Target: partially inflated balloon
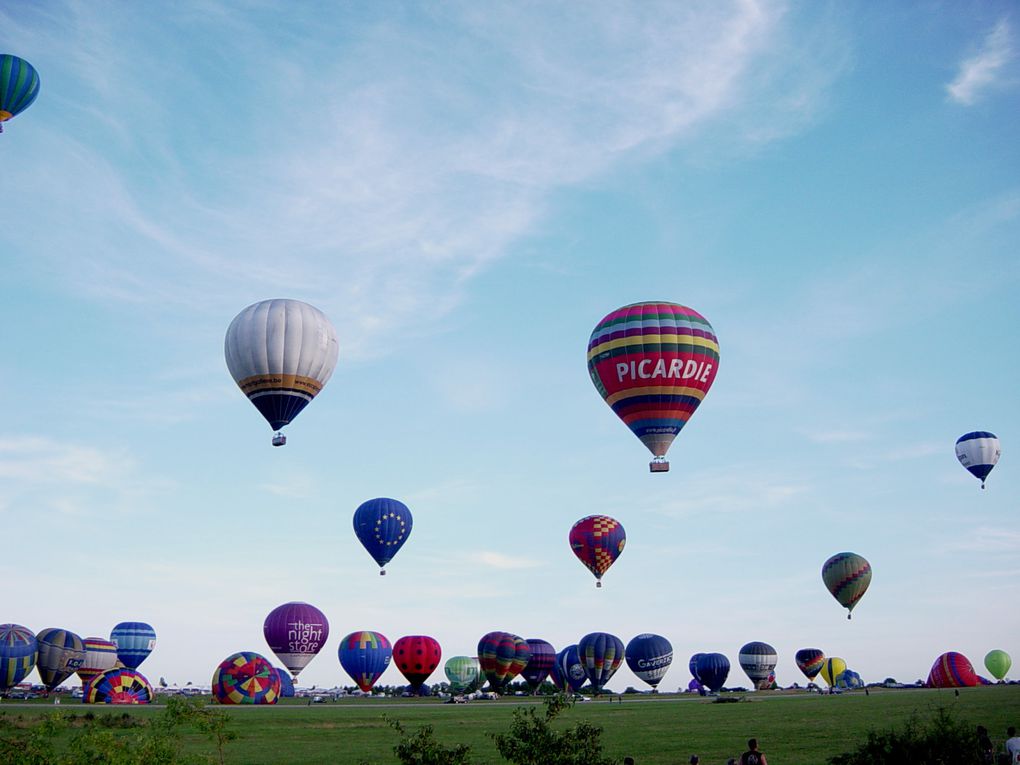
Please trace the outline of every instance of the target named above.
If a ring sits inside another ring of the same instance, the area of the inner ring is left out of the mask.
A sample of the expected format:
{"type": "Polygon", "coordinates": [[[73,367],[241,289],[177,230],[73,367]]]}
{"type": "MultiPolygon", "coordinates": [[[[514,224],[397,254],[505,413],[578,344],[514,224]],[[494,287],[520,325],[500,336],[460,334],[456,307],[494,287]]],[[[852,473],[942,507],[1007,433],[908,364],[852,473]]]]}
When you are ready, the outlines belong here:
{"type": "Polygon", "coordinates": [[[512,633],[496,631],[488,633],[481,638],[478,644],[478,657],[481,670],[488,681],[491,690],[498,692],[524,669],[530,659],[530,648],[526,640],[512,633]]]}
{"type": "Polygon", "coordinates": [[[820,672],[821,675],[827,684],[831,687],[835,685],[838,678],[847,668],[846,663],[841,657],[829,657],[824,659],[820,672]]]}
{"type": "Polygon", "coordinates": [[[556,652],[553,646],[545,640],[539,639],[526,639],[530,654],[530,658],[521,672],[521,676],[533,691],[537,691],[538,688],[548,677],[556,658],[556,652]]]}
{"type": "Polygon", "coordinates": [[[357,538],[380,567],[380,576],[385,574],[385,566],[394,556],[405,542],[412,529],[413,519],[410,511],[407,506],[398,500],[387,498],[376,498],[362,503],[354,513],[353,523],[357,538]]]}
{"type": "MultiPolygon", "coordinates": [[[[276,432],[289,423],[321,391],[333,373],[338,355],[338,344],[335,330],[329,320],[319,309],[300,301],[288,299],[271,299],[250,305],[234,318],[227,331],[225,341],[225,355],[228,368],[236,383],[276,432]]],[[[278,432],[273,445],[282,445],[286,439],[278,432]]]]}
{"type": "Polygon", "coordinates": [[[0,694],[6,693],[9,689],[17,685],[26,676],[30,673],[36,663],[38,651],[38,645],[36,635],[29,629],[20,625],[11,623],[0,624],[0,694]]]}
{"type": "Polygon", "coordinates": [[[116,666],[117,660],[117,647],[113,642],[97,637],[86,637],[83,641],[85,652],[85,657],[82,664],[76,672],[84,687],[87,682],[100,673],[116,666]]]}
{"type": "Polygon", "coordinates": [[[725,685],[730,669],[730,663],[727,657],[720,653],[702,653],[697,655],[697,674],[700,683],[711,691],[717,693],[725,685]]]}
{"type": "Polygon", "coordinates": [[[610,313],[597,324],[589,340],[587,356],[589,373],[598,392],[617,415],[645,445],[655,458],[650,466],[653,472],[664,472],[670,468],[665,456],[673,441],[694,413],[714,382],[719,362],[719,347],[714,331],[708,321],[696,311],[681,305],[665,302],[647,302],[629,305],[610,313]]]}
{"type": "Polygon", "coordinates": [[[825,659],[824,654],[820,649],[812,648],[805,648],[797,651],[795,655],[795,661],[798,667],[808,679],[813,681],[821,669],[825,659]]]}
{"type": "Polygon", "coordinates": [[[630,670],[640,679],[652,687],[656,688],[670,667],[673,657],[673,651],[672,646],[668,639],[662,636],[650,633],[643,633],[632,638],[625,648],[625,659],[630,670]]]}
{"type": "Polygon", "coordinates": [[[303,602],[290,602],[279,606],[271,611],[264,621],[264,636],[269,647],[291,673],[295,682],[301,671],[317,654],[326,643],[329,633],[329,624],[325,616],[318,608],[303,602]]]}
{"type": "Polygon", "coordinates": [[[440,645],[434,638],[422,635],[400,637],[393,645],[393,659],[399,670],[405,677],[414,691],[418,692],[428,678],[440,664],[442,653],[440,645]]]}
{"type": "Polygon", "coordinates": [[[9,54],[0,54],[0,132],[3,132],[3,124],[30,106],[38,95],[40,84],[38,73],[30,63],[19,57],[9,54]]]}
{"type": "Polygon", "coordinates": [[[616,520],[606,515],[592,515],[581,519],[574,524],[569,533],[569,543],[573,552],[578,558],[593,574],[597,580],[597,587],[602,587],[601,578],[623,551],[626,541],[626,536],[623,526],[616,520]]]}
{"type": "Polygon", "coordinates": [[[689,660],[689,670],[693,678],[700,683],[700,679],[697,673],[697,665],[699,659],[703,654],[699,652],[692,655],[689,660]]]}
{"type": "Polygon", "coordinates": [[[837,678],[836,683],[837,687],[847,689],[862,688],[864,684],[860,674],[850,669],[845,669],[837,678]]]}
{"type": "Polygon", "coordinates": [[[278,672],[265,657],[253,652],[238,652],[228,657],[218,665],[212,676],[212,694],[220,704],[231,705],[249,705],[276,704],[280,696],[281,684],[278,672]]]}
{"type": "Polygon", "coordinates": [[[293,698],[295,695],[295,687],[288,671],[285,668],[273,667],[276,672],[280,682],[280,698],[293,698]]]}
{"type": "Polygon", "coordinates": [[[770,687],[769,675],[773,672],[777,662],[777,652],[770,644],[758,641],[754,641],[744,645],[740,650],[739,657],[740,665],[754,685],[759,690],[764,690],[770,687]]]}
{"type": "Polygon", "coordinates": [[[984,661],[985,666],[991,675],[998,680],[1002,680],[1011,667],[1011,657],[1004,650],[995,649],[986,654],[984,661]]]}
{"type": "Polygon", "coordinates": [[[968,471],[981,481],[981,488],[984,489],[987,477],[996,464],[1001,454],[999,439],[992,433],[985,431],[978,431],[964,434],[957,440],[955,448],[957,458],[968,471]]]}
{"type": "Polygon", "coordinates": [[[52,691],[81,667],[85,658],[85,649],[83,640],[76,634],[67,630],[55,628],[47,628],[37,633],[38,651],[37,671],[48,691],[52,691]]]}
{"type": "Polygon", "coordinates": [[[836,600],[849,611],[847,618],[851,619],[851,613],[868,589],[872,576],[871,564],[863,556],[849,552],[841,552],[829,558],[823,565],[821,572],[824,584],[836,600]]]}
{"type": "Polygon", "coordinates": [[[362,691],[369,692],[374,684],[389,666],[392,655],[392,648],[389,641],[382,633],[373,631],[359,631],[348,634],[341,640],[338,650],[338,657],[341,665],[362,691]]]}
{"type": "Polygon", "coordinates": [[[156,633],[152,626],[143,622],[121,622],[115,626],[111,632],[110,640],[117,646],[117,654],[119,661],[129,668],[135,669],[145,660],[154,648],[156,643],[156,633]]]}
{"type": "Polygon", "coordinates": [[[147,704],[153,700],[154,692],[149,682],[142,674],[131,668],[124,667],[111,669],[100,673],[91,679],[83,690],[82,702],[87,703],[128,704],[147,704]]]}
{"type": "Polygon", "coordinates": [[[459,693],[464,691],[479,680],[480,674],[479,662],[476,658],[464,656],[455,656],[447,660],[444,666],[444,672],[454,691],[459,693]]]}
{"type": "Polygon", "coordinates": [[[963,654],[956,652],[947,652],[937,658],[930,671],[927,683],[930,687],[940,688],[959,687],[972,687],[982,684],[971,663],[963,654]]]}
{"type": "Polygon", "coordinates": [[[593,693],[598,694],[623,662],[625,651],[623,642],[617,636],[604,632],[596,632],[585,635],[578,643],[578,653],[587,678],[592,685],[593,693]]]}
{"type": "Polygon", "coordinates": [[[563,649],[557,654],[555,666],[550,675],[557,687],[564,691],[576,692],[582,688],[586,681],[586,674],[578,652],[578,646],[574,644],[563,649]]]}

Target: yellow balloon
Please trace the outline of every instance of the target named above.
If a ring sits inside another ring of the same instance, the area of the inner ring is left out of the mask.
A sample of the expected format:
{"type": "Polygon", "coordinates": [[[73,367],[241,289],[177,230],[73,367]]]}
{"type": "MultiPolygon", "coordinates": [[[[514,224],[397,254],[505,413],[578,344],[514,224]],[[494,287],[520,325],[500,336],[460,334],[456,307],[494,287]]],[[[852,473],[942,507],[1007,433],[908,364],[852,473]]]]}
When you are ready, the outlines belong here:
{"type": "Polygon", "coordinates": [[[826,658],[820,671],[820,673],[828,685],[832,688],[836,683],[836,681],[839,677],[847,668],[846,662],[842,658],[836,657],[826,658]]]}

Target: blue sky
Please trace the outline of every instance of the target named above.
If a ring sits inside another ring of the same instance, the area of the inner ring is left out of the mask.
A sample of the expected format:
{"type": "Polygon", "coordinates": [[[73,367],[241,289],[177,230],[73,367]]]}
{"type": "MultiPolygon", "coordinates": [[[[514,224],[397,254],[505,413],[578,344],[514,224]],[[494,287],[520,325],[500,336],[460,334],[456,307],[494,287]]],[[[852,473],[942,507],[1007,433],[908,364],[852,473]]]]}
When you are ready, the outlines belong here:
{"type": "MultiPolygon", "coordinates": [[[[779,682],[803,681],[792,655],[804,646],[842,657],[867,680],[924,678],[938,653],[958,649],[982,669],[984,653],[998,647],[1020,658],[1020,533],[1016,521],[1017,347],[1020,221],[1020,20],[1012,3],[335,3],[14,3],[0,7],[0,50],[29,59],[42,76],[40,97],[0,135],[4,183],[1,390],[9,405],[0,452],[3,620],[105,636],[119,620],[149,621],[160,637],[143,673],[206,684],[217,662],[236,650],[266,651],[261,620],[280,602],[306,600],[330,617],[330,644],[300,677],[307,685],[348,682],[335,657],[340,636],[357,629],[436,636],[446,656],[474,653],[479,636],[496,628],[566,646],[591,631],[665,634],[677,656],[661,687],[687,686],[686,658],[701,650],[736,656],[744,642],[763,639],[779,649],[779,682]],[[645,299],[689,304],[713,322],[722,353],[716,385],[671,450],[671,473],[650,476],[647,452],[602,402],[588,379],[584,353],[592,327],[613,308],[645,299]],[[269,429],[232,382],[222,356],[227,324],[248,303],[287,296],[318,305],[337,326],[341,360],[323,394],[291,425],[286,449],[272,449],[269,429]],[[353,536],[350,517],[364,499],[392,495],[412,507],[415,529],[384,579],[353,536]],[[608,513],[626,526],[629,544],[599,590],[566,544],[571,524],[589,513],[608,513]],[[872,586],[850,623],[820,581],[823,560],[842,549],[864,554],[875,568],[872,586]],[[999,434],[1004,455],[983,493],[953,456],[957,436],[981,428],[999,434]]],[[[611,686],[641,685],[624,667],[611,686]]]]}

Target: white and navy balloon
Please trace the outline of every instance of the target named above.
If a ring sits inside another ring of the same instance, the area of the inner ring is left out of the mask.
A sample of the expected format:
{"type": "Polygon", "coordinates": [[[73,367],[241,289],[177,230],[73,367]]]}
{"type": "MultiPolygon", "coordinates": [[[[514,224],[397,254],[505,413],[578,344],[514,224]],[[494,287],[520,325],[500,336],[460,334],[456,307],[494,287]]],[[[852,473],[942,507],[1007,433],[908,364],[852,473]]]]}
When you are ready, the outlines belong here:
{"type": "Polygon", "coordinates": [[[984,431],[976,431],[965,434],[957,440],[955,448],[957,457],[962,465],[972,474],[981,481],[981,488],[984,489],[987,476],[996,464],[1001,454],[999,439],[992,433],[984,431]]]}

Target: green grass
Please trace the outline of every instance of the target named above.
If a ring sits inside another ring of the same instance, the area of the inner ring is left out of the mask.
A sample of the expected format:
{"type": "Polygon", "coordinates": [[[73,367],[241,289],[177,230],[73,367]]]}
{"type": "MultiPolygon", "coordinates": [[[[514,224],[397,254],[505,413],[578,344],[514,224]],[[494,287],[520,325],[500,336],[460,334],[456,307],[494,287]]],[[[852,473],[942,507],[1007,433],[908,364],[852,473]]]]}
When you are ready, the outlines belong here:
{"type": "MultiPolygon", "coordinates": [[[[741,703],[721,704],[693,696],[628,696],[622,704],[603,701],[579,704],[565,713],[556,725],[568,726],[584,719],[602,727],[606,754],[617,759],[632,755],[638,765],[677,765],[696,752],[707,765],[719,765],[743,751],[747,737],[756,736],[773,765],[822,765],[829,756],[850,750],[863,741],[869,729],[884,730],[901,725],[914,714],[926,719],[941,705],[970,725],[986,725],[998,746],[1008,725],[1020,725],[1020,685],[961,689],[958,697],[950,690],[878,690],[833,696],[798,693],[750,694],[741,703]]],[[[270,707],[216,707],[228,711],[239,738],[227,745],[227,762],[237,765],[314,765],[318,763],[392,765],[398,762],[391,751],[398,735],[385,724],[384,716],[399,720],[409,730],[431,723],[440,742],[470,744],[475,765],[503,764],[487,734],[507,730],[516,702],[475,701],[465,705],[447,705],[429,700],[388,701],[360,699],[309,706],[299,702],[270,707]]],[[[60,708],[66,713],[119,714],[124,711],[148,717],[159,712],[160,707],[106,707],[64,703],[60,708]]],[[[0,706],[0,713],[28,718],[49,712],[52,707],[40,705],[12,707],[6,702],[0,706]]],[[[188,733],[183,741],[188,753],[213,753],[212,745],[198,733],[188,733]]]]}

